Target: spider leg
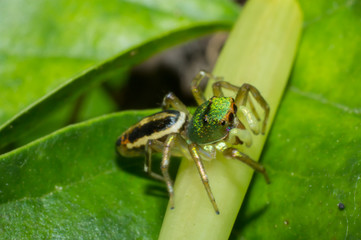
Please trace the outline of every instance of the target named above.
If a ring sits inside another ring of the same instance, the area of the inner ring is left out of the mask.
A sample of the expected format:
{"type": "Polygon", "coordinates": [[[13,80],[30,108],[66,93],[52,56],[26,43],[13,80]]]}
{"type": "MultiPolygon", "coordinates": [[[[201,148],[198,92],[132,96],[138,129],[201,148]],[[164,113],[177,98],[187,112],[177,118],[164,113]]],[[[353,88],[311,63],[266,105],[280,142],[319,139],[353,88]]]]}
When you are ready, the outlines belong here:
{"type": "Polygon", "coordinates": [[[207,78],[217,80],[215,81],[219,81],[223,79],[224,78],[214,76],[210,73],[204,71],[200,71],[192,81],[191,85],[192,93],[198,105],[200,105],[206,101],[206,99],[203,92],[200,88],[199,85],[202,80],[207,77],[207,78]]]}
{"type": "Polygon", "coordinates": [[[213,92],[214,96],[219,97],[223,97],[224,95],[222,88],[223,88],[236,92],[238,92],[240,88],[232,84],[225,81],[218,81],[214,83],[213,82],[212,89],[213,87],[213,92]]]}
{"type": "Polygon", "coordinates": [[[239,112],[241,112],[245,118],[252,132],[256,135],[258,135],[260,131],[257,117],[254,114],[252,110],[244,106],[239,106],[238,111],[239,112]]]}
{"type": "Polygon", "coordinates": [[[228,148],[223,151],[224,156],[229,158],[233,158],[239,160],[252,168],[257,171],[264,175],[264,177],[267,183],[269,184],[270,182],[268,175],[264,167],[264,166],[250,158],[249,156],[241,152],[235,148],[228,148]]]}
{"type": "Polygon", "coordinates": [[[188,145],[188,148],[193,159],[196,165],[198,171],[200,175],[204,186],[207,192],[209,198],[211,202],[216,213],[217,214],[219,214],[218,206],[217,205],[209,184],[208,176],[207,175],[205,169],[198,152],[197,148],[198,148],[196,144],[193,143],[193,144],[188,145]]]}
{"type": "Polygon", "coordinates": [[[188,115],[189,115],[189,112],[187,108],[181,101],[174,93],[171,92],[167,94],[163,99],[162,105],[162,109],[165,110],[169,109],[171,107],[179,111],[184,112],[188,115]]]}
{"type": "Polygon", "coordinates": [[[261,120],[257,112],[253,103],[252,99],[248,97],[248,100],[247,100],[249,104],[249,106],[253,114],[259,122],[261,120]]]}
{"type": "Polygon", "coordinates": [[[174,207],[174,195],[173,184],[171,179],[169,175],[169,170],[168,172],[169,166],[171,153],[171,149],[173,146],[177,135],[175,134],[169,134],[167,138],[164,143],[163,153],[161,165],[161,170],[164,178],[165,184],[166,182],[168,192],[170,197],[170,204],[172,210],[174,207]]]}
{"type": "Polygon", "coordinates": [[[239,144],[239,143],[243,144],[243,143],[248,147],[250,147],[252,144],[252,137],[249,131],[244,129],[237,128],[233,128],[229,133],[227,142],[231,143],[233,145],[239,144]]]}
{"type": "MultiPolygon", "coordinates": [[[[263,122],[263,126],[261,132],[263,134],[265,133],[266,127],[268,120],[270,109],[269,105],[268,104],[257,89],[253,86],[249,84],[245,83],[240,88],[235,99],[236,105],[238,106],[240,105],[245,106],[247,102],[249,92],[251,92],[251,93],[255,99],[265,111],[265,114],[263,122]]],[[[251,110],[255,112],[255,109],[251,107],[251,110]]],[[[257,113],[256,114],[258,117],[257,113]]]]}
{"type": "Polygon", "coordinates": [[[152,165],[152,149],[156,148],[155,147],[154,145],[157,144],[152,140],[148,140],[148,141],[145,146],[145,156],[144,171],[146,172],[152,177],[158,180],[163,181],[164,181],[164,178],[160,175],[156,173],[153,172],[151,167],[152,165]]]}

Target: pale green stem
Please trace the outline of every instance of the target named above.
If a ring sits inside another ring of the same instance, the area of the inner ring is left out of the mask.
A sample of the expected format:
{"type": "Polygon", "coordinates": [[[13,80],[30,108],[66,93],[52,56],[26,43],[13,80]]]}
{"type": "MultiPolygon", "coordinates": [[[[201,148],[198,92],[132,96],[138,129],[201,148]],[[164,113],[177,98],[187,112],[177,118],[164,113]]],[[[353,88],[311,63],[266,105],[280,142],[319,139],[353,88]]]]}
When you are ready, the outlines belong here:
{"type": "MultiPolygon", "coordinates": [[[[239,86],[246,82],[255,85],[270,105],[271,110],[267,133],[273,120],[289,76],[296,51],[302,25],[302,14],[297,2],[293,0],[252,0],[248,1],[235,25],[219,58],[213,73],[218,76],[222,76],[227,81],[239,86]]],[[[199,240],[206,239],[228,239],[235,220],[249,185],[253,172],[251,168],[234,159],[228,160],[219,155],[215,161],[205,162],[205,167],[208,174],[210,185],[220,211],[220,215],[216,215],[205,190],[193,161],[186,159],[182,160],[175,184],[175,209],[170,210],[168,206],[160,234],[159,239],[163,240],[176,239],[195,239],[199,240]]],[[[240,149],[255,160],[259,159],[266,137],[261,135],[253,137],[253,145],[249,148],[244,147],[240,149]]],[[[212,96],[209,84],[206,93],[207,97],[212,96]]],[[[272,174],[270,176],[272,183],[272,174]]]]}

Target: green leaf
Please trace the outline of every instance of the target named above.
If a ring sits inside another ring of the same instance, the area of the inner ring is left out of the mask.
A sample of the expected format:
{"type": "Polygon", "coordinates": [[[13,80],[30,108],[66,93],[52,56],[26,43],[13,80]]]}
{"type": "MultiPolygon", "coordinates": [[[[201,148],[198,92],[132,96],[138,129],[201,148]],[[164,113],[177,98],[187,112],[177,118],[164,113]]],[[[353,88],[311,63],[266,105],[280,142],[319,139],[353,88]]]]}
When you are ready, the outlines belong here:
{"type": "Polygon", "coordinates": [[[226,1],[213,1],[209,3],[203,0],[193,1],[151,1],[147,2],[137,1],[109,1],[105,2],[97,0],[69,2],[64,0],[53,2],[43,0],[30,5],[25,0],[3,1],[0,6],[0,37],[0,113],[0,147],[8,144],[29,134],[29,127],[33,128],[48,116],[50,112],[59,108],[67,101],[76,97],[85,91],[107,78],[117,78],[122,69],[138,63],[158,52],[168,47],[195,37],[218,30],[229,29],[237,12],[237,8],[232,4],[226,1]]]}
{"type": "Polygon", "coordinates": [[[360,36],[361,22],[361,4],[357,1],[324,1],[310,2],[305,0],[301,2],[305,17],[303,36],[289,86],[276,118],[261,160],[266,167],[272,181],[271,185],[265,185],[262,176],[256,176],[254,183],[249,192],[232,235],[233,239],[316,239],[361,239],[359,228],[361,221],[359,214],[361,207],[361,182],[361,154],[360,150],[361,140],[361,100],[359,92],[361,88],[361,66],[360,36]],[[337,207],[341,202],[346,206],[343,211],[337,207]]]}
{"type": "MultiPolygon", "coordinates": [[[[361,159],[360,145],[361,141],[360,99],[361,53],[360,49],[361,7],[360,2],[347,0],[311,2],[305,0],[300,2],[305,16],[304,31],[292,76],[274,123],[261,160],[269,173],[272,183],[268,186],[261,175],[256,174],[230,239],[361,239],[359,228],[361,224],[359,215],[361,191],[360,187],[361,159]],[[346,206],[342,211],[336,205],[341,202],[346,206]]],[[[117,157],[113,144],[119,134],[143,115],[152,113],[148,112],[130,112],[111,115],[68,127],[53,134],[0,157],[0,235],[4,238],[76,238],[80,236],[84,238],[153,239],[157,237],[167,201],[165,189],[163,185],[142,176],[142,157],[128,159],[117,157]]]]}
{"type": "Polygon", "coordinates": [[[3,239],[66,238],[73,239],[81,236],[85,239],[155,239],[159,230],[167,201],[167,194],[160,183],[149,179],[142,170],[143,156],[139,158],[125,159],[117,155],[115,148],[115,142],[118,136],[128,125],[139,121],[140,116],[149,114],[155,111],[137,111],[110,115],[79,124],[67,127],[39,140],[0,157],[0,233],[3,239]]]}

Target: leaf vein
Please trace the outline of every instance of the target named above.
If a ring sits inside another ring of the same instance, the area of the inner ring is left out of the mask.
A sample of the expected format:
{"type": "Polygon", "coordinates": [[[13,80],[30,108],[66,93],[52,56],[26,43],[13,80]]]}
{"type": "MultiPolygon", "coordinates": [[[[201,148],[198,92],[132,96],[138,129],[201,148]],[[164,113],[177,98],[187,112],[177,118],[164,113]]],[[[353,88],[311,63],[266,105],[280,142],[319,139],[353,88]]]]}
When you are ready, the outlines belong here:
{"type": "Polygon", "coordinates": [[[344,112],[350,114],[355,114],[360,116],[361,114],[361,108],[352,108],[340,103],[330,101],[320,94],[315,93],[311,92],[307,92],[300,89],[294,86],[291,86],[289,89],[293,92],[300,95],[316,101],[323,104],[336,108],[343,111],[344,112]]]}
{"type": "Polygon", "coordinates": [[[308,21],[305,21],[303,27],[305,28],[308,26],[318,22],[324,19],[325,17],[330,16],[334,14],[343,8],[349,8],[353,6],[356,2],[355,0],[346,0],[343,4],[339,5],[334,4],[330,9],[325,10],[325,13],[322,14],[308,21]]]}

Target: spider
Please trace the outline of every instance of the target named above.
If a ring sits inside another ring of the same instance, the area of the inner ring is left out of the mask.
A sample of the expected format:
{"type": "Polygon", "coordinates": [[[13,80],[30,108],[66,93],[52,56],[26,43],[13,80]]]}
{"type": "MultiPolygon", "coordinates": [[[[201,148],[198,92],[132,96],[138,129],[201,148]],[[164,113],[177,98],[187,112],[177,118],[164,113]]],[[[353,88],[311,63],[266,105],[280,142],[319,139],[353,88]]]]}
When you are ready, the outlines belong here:
{"type": "Polygon", "coordinates": [[[219,214],[219,210],[212,192],[202,160],[211,160],[215,158],[217,150],[222,152],[225,157],[238,160],[243,162],[264,175],[265,179],[269,184],[269,178],[263,166],[237,149],[235,145],[244,144],[249,148],[252,143],[252,133],[256,135],[265,133],[270,110],[269,106],[258,90],[253,86],[246,83],[239,87],[231,84],[205,71],[200,71],[191,84],[192,93],[198,105],[192,116],[184,104],[172,93],[168,93],[164,98],[162,104],[162,111],[144,118],[124,132],[116,142],[118,152],[124,156],[136,156],[145,152],[144,171],[154,178],[165,182],[170,198],[170,207],[174,209],[174,195],[173,184],[168,172],[171,156],[184,156],[194,161],[210,200],[216,213],[219,214]],[[212,79],[216,82],[212,85],[214,96],[207,100],[199,86],[200,82],[206,78],[212,79]],[[161,168],[162,176],[152,171],[152,152],[162,152],[161,168]],[[263,124],[261,130],[259,124],[261,120],[250,97],[249,92],[264,110],[263,124]],[[223,89],[227,89],[236,93],[235,98],[224,96],[223,89]],[[246,129],[240,118],[244,119],[250,130],[246,129]]]}

